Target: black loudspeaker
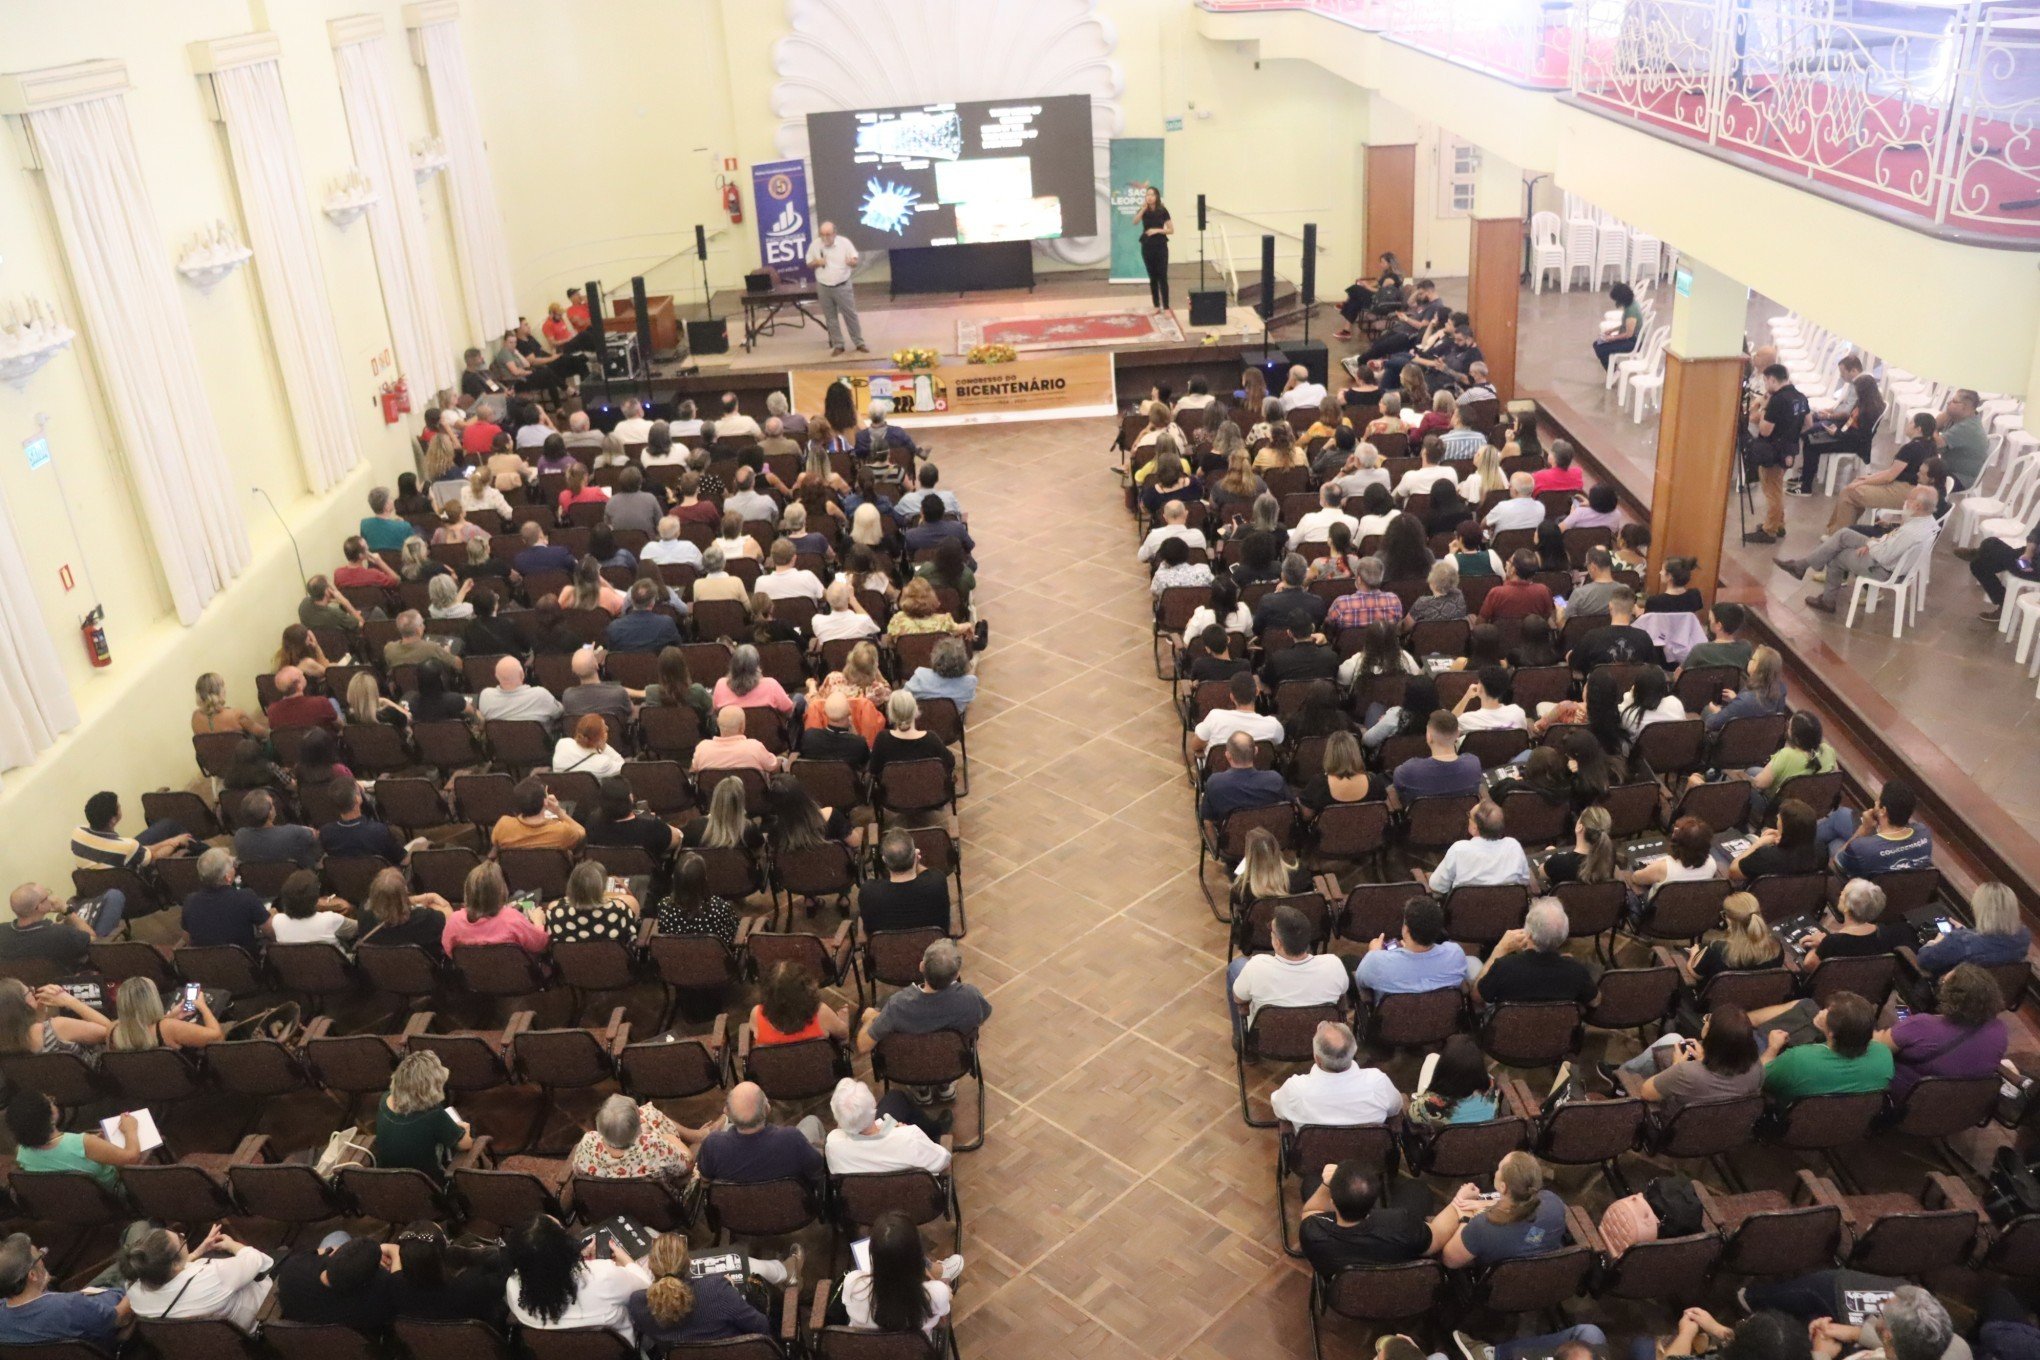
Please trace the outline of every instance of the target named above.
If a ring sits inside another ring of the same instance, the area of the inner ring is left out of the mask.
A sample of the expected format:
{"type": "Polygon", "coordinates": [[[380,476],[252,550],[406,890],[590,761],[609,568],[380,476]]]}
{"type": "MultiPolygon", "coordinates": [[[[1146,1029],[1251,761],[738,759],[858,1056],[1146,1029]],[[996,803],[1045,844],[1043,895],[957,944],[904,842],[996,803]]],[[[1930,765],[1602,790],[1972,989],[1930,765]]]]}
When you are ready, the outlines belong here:
{"type": "MultiPolygon", "coordinates": [[[[1283,344],[1288,366],[1301,365],[1308,370],[1311,381],[1320,385],[1327,385],[1329,372],[1327,346],[1321,341],[1290,341],[1283,344]]],[[[1280,390],[1271,385],[1271,391],[1280,390]]]]}
{"type": "MultiPolygon", "coordinates": [[[[1317,238],[1317,229],[1315,223],[1305,223],[1302,229],[1302,256],[1300,284],[1302,305],[1309,308],[1315,301],[1317,238]]],[[[1322,376],[1316,381],[1323,382],[1322,376]]]]}
{"type": "Polygon", "coordinates": [[[1201,234],[1207,230],[1207,215],[1206,198],[1204,194],[1199,193],[1196,200],[1197,216],[1197,229],[1201,234]]]}
{"type": "Polygon", "coordinates": [[[603,332],[601,287],[597,280],[589,280],[584,285],[585,300],[589,311],[591,327],[599,334],[603,332]]]}
{"type": "Polygon", "coordinates": [[[698,260],[705,262],[707,253],[705,229],[700,223],[694,227],[696,252],[698,260]]]}
{"type": "Polygon", "coordinates": [[[1272,320],[1274,314],[1276,282],[1275,273],[1275,237],[1271,234],[1261,237],[1261,288],[1256,309],[1265,324],[1272,320]]]}
{"type": "Polygon", "coordinates": [[[687,321],[686,328],[689,351],[693,354],[727,354],[730,346],[727,319],[717,319],[704,321],[687,321]]]}
{"type": "Polygon", "coordinates": [[[642,276],[633,276],[630,281],[635,321],[636,334],[640,352],[648,361],[653,349],[645,284],[642,276]]]}
{"type": "Polygon", "coordinates": [[[1227,318],[1227,293],[1223,290],[1193,291],[1189,294],[1189,323],[1193,326],[1223,326],[1227,318]]]}

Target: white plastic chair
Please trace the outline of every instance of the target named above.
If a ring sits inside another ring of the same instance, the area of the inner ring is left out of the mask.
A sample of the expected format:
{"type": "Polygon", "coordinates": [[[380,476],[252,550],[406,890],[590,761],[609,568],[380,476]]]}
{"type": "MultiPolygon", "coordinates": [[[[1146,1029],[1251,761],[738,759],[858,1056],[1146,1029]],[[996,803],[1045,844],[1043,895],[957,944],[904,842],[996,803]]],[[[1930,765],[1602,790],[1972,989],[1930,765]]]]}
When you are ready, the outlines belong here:
{"type": "Polygon", "coordinates": [[[1654,367],[1649,371],[1636,374],[1629,379],[1629,386],[1634,398],[1634,408],[1633,419],[1638,423],[1643,423],[1646,401],[1661,409],[1662,401],[1662,392],[1666,379],[1665,346],[1661,343],[1654,354],[1654,367]]]}
{"type": "Polygon", "coordinates": [[[1546,274],[1554,270],[1558,273],[1560,290],[1564,291],[1567,274],[1567,254],[1560,240],[1560,218],[1555,214],[1547,211],[1534,214],[1531,222],[1532,260],[1534,291],[1541,294],[1546,274]]]}
{"type": "Polygon", "coordinates": [[[1656,279],[1661,274],[1662,260],[1662,247],[1659,238],[1638,232],[1632,234],[1629,240],[1628,278],[1633,282],[1643,279],[1656,279]]]}
{"type": "Polygon", "coordinates": [[[1915,619],[1924,599],[1927,583],[1927,564],[1940,531],[1938,523],[1934,533],[1906,552],[1888,579],[1878,580],[1866,575],[1851,577],[1851,597],[1844,626],[1853,627],[1859,606],[1865,604],[1866,612],[1875,611],[1878,596],[1890,594],[1893,602],[1892,638],[1900,638],[1905,624],[1915,619]]]}
{"type": "Polygon", "coordinates": [[[1945,519],[1957,548],[1973,548],[1982,535],[1984,521],[2010,514],[2040,470],[2040,457],[2028,452],[2007,461],[1999,459],[2005,440],[1993,439],[1976,489],[1955,492],[1950,496],[1951,508],[1945,519]],[[2000,464],[1999,476],[1989,492],[1982,491],[1994,462],[2000,464]]]}
{"type": "Polygon", "coordinates": [[[1652,372],[1661,370],[1663,353],[1668,343],[1668,327],[1661,327],[1645,334],[1639,346],[1631,354],[1613,359],[1609,371],[1615,375],[1616,405],[1620,407],[1627,406],[1636,381],[1652,372]]]}
{"type": "Polygon", "coordinates": [[[1564,289],[1570,290],[1576,272],[1585,272],[1587,287],[1594,288],[1596,279],[1595,258],[1598,236],[1598,226],[1592,218],[1584,216],[1568,217],[1565,226],[1565,239],[1564,289]]]}
{"type": "Polygon", "coordinates": [[[1617,222],[1609,222],[1601,225],[1597,230],[1593,271],[1593,287],[1599,288],[1612,270],[1614,280],[1619,281],[1626,277],[1629,231],[1627,226],[1617,222]]]}

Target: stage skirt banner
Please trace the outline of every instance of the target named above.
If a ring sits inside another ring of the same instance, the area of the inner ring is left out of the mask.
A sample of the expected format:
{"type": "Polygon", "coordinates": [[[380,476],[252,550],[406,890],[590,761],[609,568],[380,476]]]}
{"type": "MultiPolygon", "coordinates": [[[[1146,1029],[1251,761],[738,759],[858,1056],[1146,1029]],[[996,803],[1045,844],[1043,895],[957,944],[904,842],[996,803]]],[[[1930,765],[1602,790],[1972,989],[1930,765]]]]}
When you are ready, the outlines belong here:
{"type": "Polygon", "coordinates": [[[813,275],[806,261],[813,234],[805,162],[797,159],[753,165],[755,215],[763,265],[774,270],[782,282],[811,283],[813,275]]]}
{"type": "Polygon", "coordinates": [[[1143,283],[1148,280],[1141,249],[1140,215],[1147,188],[1153,187],[1166,198],[1163,182],[1165,140],[1158,138],[1113,138],[1109,144],[1111,227],[1110,283],[1143,283]]]}
{"type": "Polygon", "coordinates": [[[888,419],[904,428],[1116,414],[1117,408],[1113,358],[1108,352],[1024,358],[1009,364],[943,364],[930,371],[804,368],[791,373],[791,397],[795,410],[821,411],[828,386],[840,379],[851,386],[854,407],[861,415],[873,401],[892,403],[888,419]]]}

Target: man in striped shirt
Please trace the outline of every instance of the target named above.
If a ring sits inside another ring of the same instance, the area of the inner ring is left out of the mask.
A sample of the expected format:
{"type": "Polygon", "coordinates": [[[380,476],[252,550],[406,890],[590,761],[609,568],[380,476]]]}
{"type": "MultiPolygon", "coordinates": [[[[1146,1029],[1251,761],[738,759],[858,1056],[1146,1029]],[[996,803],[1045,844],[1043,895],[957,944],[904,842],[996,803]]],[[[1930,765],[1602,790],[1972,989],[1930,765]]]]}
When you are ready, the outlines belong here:
{"type": "Polygon", "coordinates": [[[136,870],[163,857],[182,853],[194,837],[171,818],[150,825],[135,837],[120,836],[116,830],[122,811],[117,794],[106,790],[89,797],[85,809],[86,825],[75,830],[70,849],[81,868],[120,868],[136,870]]]}
{"type": "Polygon", "coordinates": [[[1343,629],[1364,627],[1375,622],[1399,623],[1404,613],[1401,597],[1394,592],[1381,590],[1384,568],[1380,558],[1371,556],[1360,560],[1356,574],[1360,588],[1334,599],[1325,620],[1326,632],[1334,636],[1343,629]]]}

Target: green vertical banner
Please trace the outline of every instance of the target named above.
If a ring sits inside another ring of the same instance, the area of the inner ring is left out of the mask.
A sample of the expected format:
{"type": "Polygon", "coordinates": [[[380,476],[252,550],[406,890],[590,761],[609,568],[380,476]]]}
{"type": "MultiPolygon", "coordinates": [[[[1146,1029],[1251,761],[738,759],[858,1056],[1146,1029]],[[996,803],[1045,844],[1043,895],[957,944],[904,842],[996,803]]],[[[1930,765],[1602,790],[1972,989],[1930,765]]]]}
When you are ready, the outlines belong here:
{"type": "Polygon", "coordinates": [[[1149,186],[1163,193],[1164,140],[1160,138],[1113,138],[1109,144],[1111,231],[1110,281],[1140,283],[1147,280],[1141,249],[1140,212],[1149,186]]]}

